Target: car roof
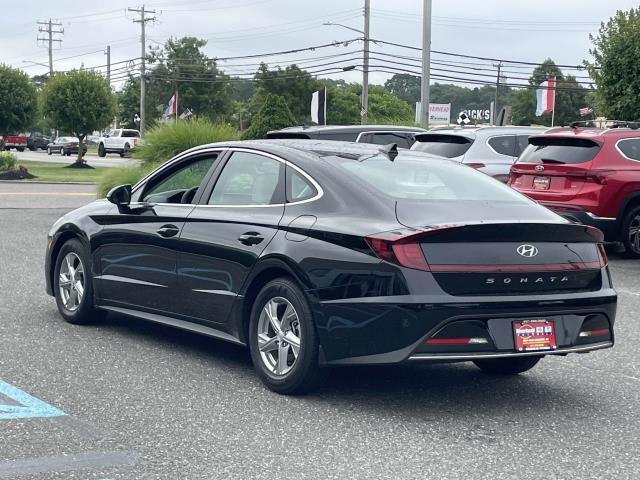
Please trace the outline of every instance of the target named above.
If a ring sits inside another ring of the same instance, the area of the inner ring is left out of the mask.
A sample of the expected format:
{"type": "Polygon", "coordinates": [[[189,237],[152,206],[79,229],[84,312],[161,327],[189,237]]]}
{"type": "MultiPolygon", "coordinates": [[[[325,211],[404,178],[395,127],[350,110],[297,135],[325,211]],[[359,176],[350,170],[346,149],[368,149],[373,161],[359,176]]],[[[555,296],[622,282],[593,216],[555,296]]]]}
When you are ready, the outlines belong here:
{"type": "Polygon", "coordinates": [[[560,127],[548,130],[541,135],[535,135],[540,136],[568,137],[591,139],[599,139],[603,140],[606,138],[627,138],[640,137],[640,129],[634,128],[625,128],[617,127],[604,129],[589,127],[583,128],[579,127],[575,128],[569,127],[560,127]]]}
{"type": "Polygon", "coordinates": [[[472,127],[437,127],[426,132],[416,135],[416,141],[420,142],[420,138],[429,135],[454,135],[461,136],[472,139],[497,135],[514,134],[527,134],[542,133],[548,130],[548,127],[522,126],[476,126],[472,127]]]}
{"type": "Polygon", "coordinates": [[[336,132],[334,133],[347,132],[356,132],[381,131],[397,131],[420,132],[427,132],[424,128],[418,127],[391,125],[313,125],[309,126],[304,125],[300,126],[289,127],[268,132],[268,134],[277,132],[288,133],[301,133],[336,132]]]}

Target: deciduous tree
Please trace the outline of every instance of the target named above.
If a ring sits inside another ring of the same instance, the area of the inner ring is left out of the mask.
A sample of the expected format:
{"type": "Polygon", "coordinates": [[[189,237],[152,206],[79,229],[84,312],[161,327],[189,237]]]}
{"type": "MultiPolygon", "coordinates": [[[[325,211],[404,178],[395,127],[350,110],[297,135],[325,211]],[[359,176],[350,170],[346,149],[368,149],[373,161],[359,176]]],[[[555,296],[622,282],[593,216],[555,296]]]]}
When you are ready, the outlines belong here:
{"type": "Polygon", "coordinates": [[[4,145],[5,138],[10,133],[18,133],[30,127],[33,121],[37,111],[37,101],[36,90],[30,81],[29,77],[23,72],[5,65],[0,65],[0,137],[0,147],[4,145]]]}

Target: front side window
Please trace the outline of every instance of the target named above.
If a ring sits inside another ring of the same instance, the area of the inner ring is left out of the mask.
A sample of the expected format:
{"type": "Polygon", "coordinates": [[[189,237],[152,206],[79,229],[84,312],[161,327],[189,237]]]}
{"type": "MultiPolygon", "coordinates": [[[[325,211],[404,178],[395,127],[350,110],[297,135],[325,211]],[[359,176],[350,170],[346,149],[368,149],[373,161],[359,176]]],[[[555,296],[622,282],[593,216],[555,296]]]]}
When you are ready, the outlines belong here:
{"type": "Polygon", "coordinates": [[[507,135],[505,136],[499,136],[493,137],[488,140],[488,143],[493,150],[498,154],[507,156],[511,157],[515,156],[515,152],[516,142],[514,135],[507,135]]]}
{"type": "Polygon", "coordinates": [[[234,152],[226,164],[215,185],[208,203],[212,205],[244,206],[253,205],[270,205],[284,203],[282,190],[283,188],[284,164],[272,158],[254,153],[244,152],[234,152]]]}
{"type": "Polygon", "coordinates": [[[149,184],[143,196],[142,201],[154,203],[162,203],[191,204],[199,187],[219,155],[215,154],[182,163],[174,170],[156,180],[152,179],[149,184]]]}

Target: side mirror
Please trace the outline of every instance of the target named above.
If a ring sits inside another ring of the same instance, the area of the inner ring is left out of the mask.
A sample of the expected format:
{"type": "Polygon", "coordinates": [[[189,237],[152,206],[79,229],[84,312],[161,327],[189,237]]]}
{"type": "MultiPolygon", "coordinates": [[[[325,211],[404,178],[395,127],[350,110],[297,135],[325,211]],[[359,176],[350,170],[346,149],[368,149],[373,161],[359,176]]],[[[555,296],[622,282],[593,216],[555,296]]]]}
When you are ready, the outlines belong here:
{"type": "Polygon", "coordinates": [[[108,193],[106,197],[108,201],[120,207],[129,205],[131,200],[131,192],[132,186],[128,184],[114,187],[108,193]]]}

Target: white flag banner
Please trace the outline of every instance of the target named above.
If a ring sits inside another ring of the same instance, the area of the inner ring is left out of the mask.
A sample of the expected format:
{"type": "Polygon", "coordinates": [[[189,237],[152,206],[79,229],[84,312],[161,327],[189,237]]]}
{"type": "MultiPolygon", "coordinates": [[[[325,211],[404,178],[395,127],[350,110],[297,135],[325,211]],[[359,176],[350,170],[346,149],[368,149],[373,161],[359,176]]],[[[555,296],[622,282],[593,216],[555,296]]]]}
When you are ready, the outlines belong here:
{"type": "Polygon", "coordinates": [[[326,125],[326,87],[324,89],[317,91],[312,94],[311,105],[311,121],[319,125],[326,125]]]}

